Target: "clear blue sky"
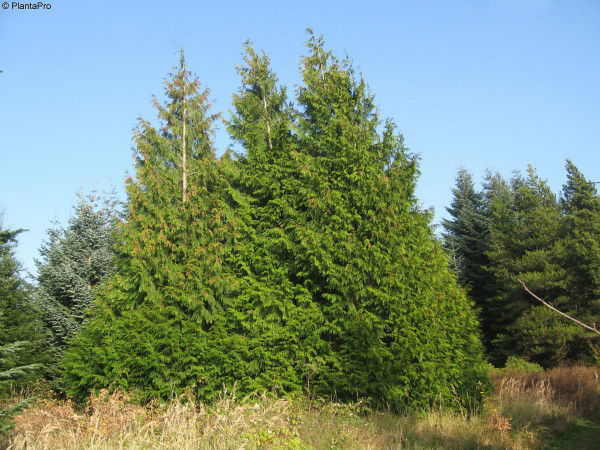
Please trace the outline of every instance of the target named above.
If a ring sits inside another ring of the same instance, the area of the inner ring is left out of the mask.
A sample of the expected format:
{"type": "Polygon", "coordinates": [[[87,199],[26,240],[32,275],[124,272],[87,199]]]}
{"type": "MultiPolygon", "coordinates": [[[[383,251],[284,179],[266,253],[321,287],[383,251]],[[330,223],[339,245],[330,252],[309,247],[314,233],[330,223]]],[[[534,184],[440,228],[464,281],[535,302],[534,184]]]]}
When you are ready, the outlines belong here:
{"type": "MultiPolygon", "coordinates": [[[[300,81],[298,63],[305,50],[305,28],[312,27],[339,57],[347,51],[361,71],[375,96],[382,116],[394,119],[411,151],[421,155],[421,175],[417,194],[423,207],[434,207],[438,223],[450,202],[457,169],[464,164],[479,181],[487,168],[508,176],[532,163],[557,193],[565,180],[564,161],[570,157],[589,179],[600,182],[600,0],[355,1],[351,0],[287,1],[109,1],[97,2],[50,0],[51,10],[0,9],[0,176],[0,210],[4,210],[4,226],[31,230],[21,235],[18,254],[27,269],[34,272],[33,260],[53,220],[66,224],[80,190],[108,189],[112,183],[121,193],[125,173],[132,170],[131,133],[139,116],[157,123],[151,95],[163,96],[163,81],[178,60],[177,49],[184,46],[188,65],[212,92],[216,109],[227,113],[232,95],[240,85],[233,65],[241,62],[241,45],[248,38],[271,56],[273,68],[292,93],[300,81]]],[[[222,128],[217,135],[217,147],[222,151],[231,143],[222,128]]]]}

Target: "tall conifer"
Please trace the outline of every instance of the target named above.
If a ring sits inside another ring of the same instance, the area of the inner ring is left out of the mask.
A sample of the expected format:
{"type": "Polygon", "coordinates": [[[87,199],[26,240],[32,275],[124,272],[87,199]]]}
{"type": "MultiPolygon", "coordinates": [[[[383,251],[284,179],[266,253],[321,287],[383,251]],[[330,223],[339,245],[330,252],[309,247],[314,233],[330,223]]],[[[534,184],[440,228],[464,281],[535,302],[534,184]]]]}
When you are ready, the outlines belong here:
{"type": "Polygon", "coordinates": [[[525,357],[546,366],[557,362],[563,355],[564,333],[552,327],[561,326],[557,319],[545,311],[523,289],[518,279],[522,280],[534,291],[547,298],[565,298],[564,283],[564,269],[555,255],[555,246],[562,233],[560,207],[546,181],[540,178],[530,165],[525,178],[517,174],[512,178],[508,192],[507,185],[494,180],[496,192],[487,192],[491,200],[488,206],[491,219],[489,257],[489,270],[494,278],[493,293],[488,299],[488,330],[493,340],[492,359],[497,364],[502,364],[507,356],[514,355],[525,357]]]}
{"type": "Polygon", "coordinates": [[[165,83],[167,102],[164,106],[154,100],[162,126],[158,129],[141,119],[135,136],[136,177],[127,179],[128,200],[125,220],[119,231],[118,273],[104,288],[98,299],[98,318],[86,328],[65,359],[66,379],[75,394],[84,394],[89,388],[115,385],[140,391],[142,397],[167,397],[192,389],[201,395],[206,391],[216,393],[222,386],[221,370],[227,370],[223,360],[225,342],[223,313],[227,308],[228,293],[234,282],[224,262],[231,249],[236,225],[227,196],[229,187],[222,173],[226,161],[217,161],[212,140],[214,121],[220,116],[210,113],[209,92],[201,90],[199,81],[188,70],[182,53],[179,67],[165,83]]]}
{"type": "Polygon", "coordinates": [[[476,190],[471,174],[462,166],[457,173],[456,187],[452,189],[453,199],[450,207],[446,208],[451,218],[442,220],[444,243],[444,247],[450,258],[450,265],[457,274],[457,278],[460,285],[466,287],[470,298],[474,300],[475,304],[478,309],[484,342],[489,346],[491,336],[488,331],[488,325],[490,320],[487,299],[491,294],[492,275],[484,268],[488,263],[486,252],[488,252],[490,219],[485,208],[484,193],[476,190]]]}
{"type": "Polygon", "coordinates": [[[285,88],[279,86],[266,54],[259,55],[248,41],[245,46],[244,64],[237,68],[242,80],[241,90],[233,98],[234,111],[228,127],[231,136],[243,146],[244,152],[239,158],[240,188],[248,203],[246,210],[247,221],[246,238],[237,263],[241,270],[241,284],[238,301],[243,307],[236,317],[240,324],[242,333],[248,337],[247,364],[244,375],[244,388],[280,389],[284,392],[300,390],[309,383],[323,345],[318,332],[322,319],[322,313],[312,301],[307,289],[294,281],[296,277],[290,269],[289,263],[300,249],[290,233],[299,219],[296,200],[298,191],[304,188],[299,176],[304,158],[297,150],[298,144],[293,132],[294,113],[288,101],[285,88]]]}
{"type": "MultiPolygon", "coordinates": [[[[18,389],[17,385],[31,380],[33,375],[38,377],[46,360],[43,349],[43,345],[45,341],[45,329],[41,326],[41,321],[32,305],[32,289],[21,277],[21,266],[15,256],[15,248],[18,236],[24,229],[10,230],[3,227],[2,216],[0,212],[0,393],[1,403],[6,404],[7,392],[18,389]]],[[[30,398],[0,409],[0,447],[3,443],[3,436],[14,426],[10,418],[35,400],[30,398]]]]}
{"type": "Polygon", "coordinates": [[[481,352],[474,313],[462,290],[456,288],[444,254],[431,233],[429,214],[419,209],[414,193],[418,171],[416,158],[409,154],[391,122],[387,121],[382,136],[378,135],[379,120],[373,97],[362,77],[357,76],[349,59],[339,60],[325,50],[322,38],[311,34],[308,44],[308,54],[303,61],[304,85],[299,88],[298,102],[301,109],[298,130],[301,151],[312,158],[303,176],[305,188],[299,191],[303,215],[295,231],[301,250],[292,262],[298,281],[307,288],[326,316],[321,337],[330,345],[323,369],[323,384],[334,387],[340,395],[348,398],[356,394],[391,403],[422,403],[435,397],[450,398],[452,385],[459,391],[480,376],[481,352]]]}
{"type": "Polygon", "coordinates": [[[282,289],[270,289],[255,297],[263,309],[261,316],[276,323],[284,338],[276,348],[298,360],[289,368],[313,393],[344,398],[368,397],[381,404],[422,404],[434,398],[450,399],[452,386],[460,391],[481,378],[481,354],[473,311],[462,290],[456,288],[444,256],[429,228],[429,216],[418,208],[414,193],[417,171],[416,160],[405,149],[391,122],[387,122],[383,135],[379,137],[377,112],[365,82],[356,76],[349,61],[340,61],[324,48],[322,38],[311,34],[308,44],[309,54],[303,59],[303,86],[298,89],[299,113],[291,115],[281,91],[274,88],[274,78],[265,59],[248,50],[241,94],[234,99],[236,112],[229,131],[246,147],[241,167],[250,201],[254,203],[254,245],[263,258],[252,265],[258,280],[279,280],[282,289]],[[282,124],[276,134],[274,124],[282,124]]]}

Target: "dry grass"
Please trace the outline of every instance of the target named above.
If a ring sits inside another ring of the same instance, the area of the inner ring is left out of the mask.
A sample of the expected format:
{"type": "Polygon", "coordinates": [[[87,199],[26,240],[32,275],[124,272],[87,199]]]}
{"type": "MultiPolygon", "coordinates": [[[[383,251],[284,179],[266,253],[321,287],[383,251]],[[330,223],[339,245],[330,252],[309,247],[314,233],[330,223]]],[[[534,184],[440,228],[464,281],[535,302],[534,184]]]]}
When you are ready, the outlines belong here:
{"type": "Polygon", "coordinates": [[[559,432],[568,428],[570,418],[600,410],[600,395],[594,368],[573,367],[556,369],[540,374],[513,374],[495,377],[496,390],[493,396],[489,396],[480,411],[470,415],[435,409],[424,412],[399,416],[394,414],[371,411],[364,403],[346,405],[327,401],[318,406],[304,398],[275,398],[268,395],[257,395],[240,399],[233,393],[224,392],[218,402],[212,406],[174,401],[166,405],[153,404],[143,407],[132,403],[128,396],[119,392],[108,394],[105,390],[92,398],[84,410],[79,410],[69,402],[43,398],[17,418],[17,424],[8,443],[9,449],[93,449],[138,448],[184,449],[191,448],[357,448],[374,449],[397,448],[543,448],[547,432],[559,432]]]}

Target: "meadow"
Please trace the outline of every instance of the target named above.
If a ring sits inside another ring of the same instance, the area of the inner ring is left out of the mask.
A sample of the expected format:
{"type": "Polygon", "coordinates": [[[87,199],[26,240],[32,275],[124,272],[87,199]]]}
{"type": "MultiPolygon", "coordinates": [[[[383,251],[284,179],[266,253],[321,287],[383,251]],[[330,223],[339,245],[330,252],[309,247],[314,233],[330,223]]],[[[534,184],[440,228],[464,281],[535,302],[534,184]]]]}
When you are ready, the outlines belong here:
{"type": "Polygon", "coordinates": [[[560,367],[545,372],[517,366],[490,370],[495,390],[484,394],[484,403],[474,409],[462,404],[452,411],[432,406],[426,411],[399,414],[372,410],[366,402],[343,404],[327,399],[313,399],[309,395],[289,398],[277,398],[267,393],[238,398],[235,392],[222,392],[219,401],[209,406],[199,403],[175,399],[168,403],[154,403],[144,406],[136,405],[126,393],[101,391],[83,407],[55,398],[42,384],[14,395],[13,401],[35,393],[39,396],[36,403],[16,418],[17,424],[3,445],[10,449],[104,449],[123,448],[222,449],[226,448],[369,449],[402,448],[499,448],[522,449],[551,448],[596,448],[600,438],[600,390],[598,384],[599,368],[582,366],[560,367]]]}

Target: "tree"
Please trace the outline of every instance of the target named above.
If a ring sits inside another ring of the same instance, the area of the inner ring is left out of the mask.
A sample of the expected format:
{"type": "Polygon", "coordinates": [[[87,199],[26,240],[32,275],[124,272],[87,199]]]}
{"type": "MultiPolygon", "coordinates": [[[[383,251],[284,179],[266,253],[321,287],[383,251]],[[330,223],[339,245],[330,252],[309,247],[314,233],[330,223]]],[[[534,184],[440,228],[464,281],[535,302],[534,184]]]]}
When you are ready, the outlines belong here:
{"type": "Polygon", "coordinates": [[[279,86],[266,54],[259,55],[248,41],[245,45],[244,65],[237,68],[242,80],[241,90],[233,98],[234,111],[228,127],[231,136],[243,146],[244,154],[238,157],[240,191],[246,198],[245,207],[238,210],[238,214],[243,214],[248,225],[236,263],[240,270],[240,285],[238,301],[243,306],[235,316],[241,333],[248,337],[244,368],[238,372],[241,376],[238,388],[245,392],[251,392],[256,389],[278,390],[282,392],[299,391],[310,376],[319,354],[318,347],[323,345],[318,332],[322,322],[322,314],[305,287],[293,281],[288,262],[300,251],[289,234],[297,215],[292,197],[304,186],[298,176],[303,156],[296,150],[298,143],[292,131],[294,126],[294,113],[288,101],[285,88],[279,86]]]}
{"type": "Polygon", "coordinates": [[[445,230],[444,237],[444,247],[450,256],[450,264],[457,273],[458,282],[463,286],[471,286],[470,294],[476,301],[477,306],[482,302],[477,301],[481,296],[473,292],[481,289],[485,275],[482,267],[486,265],[487,261],[485,254],[487,247],[488,228],[489,224],[484,210],[483,199],[483,194],[476,191],[471,175],[465,168],[461,167],[457,175],[456,186],[453,190],[453,200],[450,207],[446,208],[452,219],[443,219],[442,224],[445,230]]]}
{"type": "Polygon", "coordinates": [[[567,293],[564,283],[564,268],[557,253],[557,244],[562,237],[561,212],[557,200],[545,181],[539,177],[533,168],[529,165],[527,179],[517,174],[512,178],[509,193],[501,187],[489,205],[492,222],[490,236],[490,249],[487,254],[490,261],[488,268],[495,278],[494,295],[489,297],[489,326],[493,341],[492,358],[496,364],[501,364],[510,355],[520,356],[545,366],[554,365],[569,353],[565,347],[567,332],[556,332],[562,326],[558,319],[536,303],[523,289],[518,280],[522,280],[534,290],[545,297],[567,300],[567,293]]]}
{"type": "MultiPolygon", "coordinates": [[[[18,234],[25,230],[9,230],[2,227],[2,218],[0,214],[0,331],[0,394],[4,395],[9,386],[23,381],[27,381],[30,374],[34,376],[39,373],[43,366],[44,355],[40,345],[44,337],[44,331],[31,304],[31,289],[20,275],[21,266],[15,257],[14,252],[18,234]]],[[[0,410],[0,436],[4,434],[13,426],[10,417],[35,400],[31,398],[0,410]]]]}
{"type": "MultiPolygon", "coordinates": [[[[31,344],[29,341],[19,341],[6,344],[0,346],[0,388],[4,389],[28,374],[36,371],[43,366],[36,363],[19,366],[15,366],[12,361],[14,357],[18,357],[20,352],[25,349],[31,344]]],[[[14,425],[11,419],[13,416],[35,401],[35,397],[30,397],[0,410],[0,438],[6,434],[14,425]]],[[[2,311],[0,311],[0,318],[3,316],[2,311]]]]}
{"type": "Polygon", "coordinates": [[[431,233],[428,215],[418,208],[414,193],[417,170],[416,159],[407,152],[389,120],[381,136],[376,132],[380,122],[365,81],[357,78],[349,60],[340,61],[324,49],[323,40],[311,33],[298,97],[299,113],[288,116],[279,92],[271,88],[273,79],[263,60],[250,52],[246,75],[254,76],[237,99],[233,136],[246,146],[241,172],[250,180],[245,186],[252,201],[256,202],[256,242],[266,266],[253,266],[260,279],[282,277],[284,288],[263,313],[268,318],[276,316],[286,336],[292,336],[301,316],[306,323],[299,329],[303,339],[282,343],[280,350],[301,357],[294,369],[296,379],[304,377],[314,395],[333,395],[345,400],[364,396],[381,405],[421,405],[438,396],[450,402],[452,385],[460,392],[481,379],[481,355],[474,314],[462,290],[457,288],[442,251],[431,233]],[[277,135],[273,131],[273,123],[284,124],[277,135]]]}
{"type": "Polygon", "coordinates": [[[208,90],[201,91],[199,82],[187,69],[182,50],[179,68],[165,81],[167,101],[164,106],[154,100],[162,126],[158,129],[141,119],[135,136],[136,178],[128,178],[126,216],[118,232],[117,274],[104,286],[98,297],[97,318],[84,328],[65,358],[65,382],[70,392],[81,398],[93,388],[115,386],[136,391],[143,398],[159,397],[164,398],[191,392],[205,398],[216,395],[230,370],[224,358],[235,334],[226,333],[224,311],[228,310],[228,294],[235,281],[225,262],[233,247],[237,224],[232,212],[229,184],[222,174],[229,165],[227,158],[216,159],[212,140],[213,126],[219,115],[209,113],[208,90]]]}
{"type": "Polygon", "coordinates": [[[489,240],[490,217],[486,208],[484,192],[476,191],[471,175],[465,168],[460,167],[456,180],[456,187],[452,189],[453,199],[450,207],[446,208],[452,219],[443,219],[442,224],[445,231],[443,235],[443,245],[450,258],[450,265],[457,274],[457,280],[460,285],[467,288],[468,294],[478,309],[485,343],[489,349],[491,336],[488,331],[490,319],[487,308],[487,299],[491,294],[489,289],[492,282],[492,276],[485,268],[489,263],[487,255],[489,240]]]}
{"type": "Polygon", "coordinates": [[[41,260],[36,261],[38,272],[38,287],[36,295],[38,305],[44,312],[45,319],[53,334],[53,345],[58,357],[92,312],[94,297],[101,283],[115,273],[114,234],[116,225],[120,218],[116,200],[113,193],[105,201],[102,207],[97,206],[103,199],[93,191],[89,196],[81,195],[66,228],[62,228],[57,224],[48,231],[48,239],[40,249],[41,260]]]}
{"type": "Polygon", "coordinates": [[[588,181],[575,165],[568,159],[566,164],[567,176],[567,181],[563,188],[560,200],[564,216],[566,236],[564,244],[565,254],[565,267],[569,269],[567,277],[571,295],[575,302],[572,306],[578,309],[587,316],[600,317],[600,198],[594,183],[588,181]]]}

